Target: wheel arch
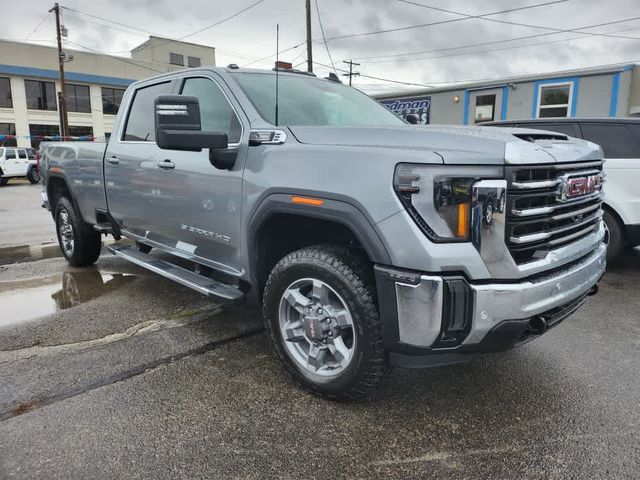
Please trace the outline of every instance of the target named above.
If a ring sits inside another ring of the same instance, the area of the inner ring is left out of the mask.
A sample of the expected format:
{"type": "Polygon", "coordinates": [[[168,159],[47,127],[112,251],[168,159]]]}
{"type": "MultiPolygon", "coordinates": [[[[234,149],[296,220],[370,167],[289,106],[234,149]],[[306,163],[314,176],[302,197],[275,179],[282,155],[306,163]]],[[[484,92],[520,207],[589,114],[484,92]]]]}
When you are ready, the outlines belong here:
{"type": "Polygon", "coordinates": [[[60,197],[65,196],[70,200],[74,208],[79,215],[84,220],[83,216],[78,204],[77,200],[70,187],[67,179],[64,175],[57,173],[49,173],[46,179],[45,187],[50,211],[52,215],[55,219],[55,210],[57,201],[60,197]]]}
{"type": "Polygon", "coordinates": [[[331,199],[323,199],[322,205],[313,205],[293,204],[290,193],[276,193],[265,197],[250,217],[247,228],[248,236],[248,249],[250,276],[256,288],[252,289],[256,300],[260,298],[268,273],[278,260],[292,251],[315,244],[326,243],[350,243],[357,248],[361,248],[372,263],[390,264],[390,256],[371,223],[360,209],[354,205],[343,200],[331,199]],[[287,236],[283,239],[283,231],[288,232],[287,236]],[[269,241],[278,238],[273,242],[269,241]]]}

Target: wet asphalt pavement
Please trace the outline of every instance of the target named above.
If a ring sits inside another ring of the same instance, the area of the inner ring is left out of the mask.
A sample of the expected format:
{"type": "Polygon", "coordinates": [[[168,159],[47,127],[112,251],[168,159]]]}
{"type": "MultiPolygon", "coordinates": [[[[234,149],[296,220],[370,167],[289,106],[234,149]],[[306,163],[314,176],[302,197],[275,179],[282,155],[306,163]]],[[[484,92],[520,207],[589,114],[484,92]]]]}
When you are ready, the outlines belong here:
{"type": "Polygon", "coordinates": [[[639,478],[640,470],[640,252],[632,251],[605,275],[599,295],[590,298],[582,309],[540,339],[509,352],[481,357],[469,364],[429,370],[395,370],[369,402],[346,404],[320,400],[292,386],[272,355],[257,313],[240,306],[218,306],[196,293],[105,254],[94,269],[71,269],[59,258],[0,266],[0,478],[377,478],[484,478],[507,479],[562,478],[639,478]]]}

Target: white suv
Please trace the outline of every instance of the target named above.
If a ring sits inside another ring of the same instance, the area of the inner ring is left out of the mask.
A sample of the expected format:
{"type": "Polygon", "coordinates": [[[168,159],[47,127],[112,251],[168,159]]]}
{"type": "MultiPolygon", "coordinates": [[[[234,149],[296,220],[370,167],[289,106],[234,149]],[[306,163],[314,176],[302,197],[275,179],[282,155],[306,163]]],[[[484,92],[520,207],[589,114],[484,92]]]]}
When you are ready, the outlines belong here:
{"type": "Polygon", "coordinates": [[[603,207],[604,213],[603,217],[609,233],[608,259],[613,260],[620,255],[625,247],[634,247],[640,245],[640,175],[640,118],[543,118],[530,120],[517,120],[483,123],[482,125],[539,129],[556,132],[583,139],[599,144],[603,148],[605,160],[604,169],[606,176],[605,195],[603,207]]]}
{"type": "Polygon", "coordinates": [[[40,182],[40,176],[39,171],[35,157],[29,155],[28,149],[24,148],[10,147],[0,147],[0,186],[5,185],[10,178],[25,177],[33,184],[40,182]]]}

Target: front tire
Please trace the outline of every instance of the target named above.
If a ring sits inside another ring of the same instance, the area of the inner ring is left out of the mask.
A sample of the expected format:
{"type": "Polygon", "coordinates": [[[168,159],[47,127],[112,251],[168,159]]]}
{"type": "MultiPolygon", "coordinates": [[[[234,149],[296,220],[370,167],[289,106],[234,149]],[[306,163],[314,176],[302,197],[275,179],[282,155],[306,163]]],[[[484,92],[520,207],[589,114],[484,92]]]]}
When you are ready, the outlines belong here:
{"type": "Polygon", "coordinates": [[[263,311],[266,327],[279,360],[295,382],[321,397],[342,400],[358,399],[368,396],[377,386],[384,373],[384,354],[381,325],[378,312],[375,286],[371,269],[366,259],[340,246],[313,246],[296,251],[282,258],[272,270],[264,290],[263,311]]]}
{"type": "Polygon", "coordinates": [[[619,258],[624,249],[624,235],[623,228],[618,221],[616,217],[606,210],[603,213],[603,218],[607,232],[608,239],[607,254],[607,262],[613,262],[619,258]]]}
{"type": "Polygon", "coordinates": [[[90,225],[86,224],[75,210],[71,201],[65,197],[61,197],[56,204],[55,214],[56,230],[59,244],[63,254],[69,264],[73,266],[85,266],[93,264],[99,257],[102,245],[100,235],[90,225]]]}

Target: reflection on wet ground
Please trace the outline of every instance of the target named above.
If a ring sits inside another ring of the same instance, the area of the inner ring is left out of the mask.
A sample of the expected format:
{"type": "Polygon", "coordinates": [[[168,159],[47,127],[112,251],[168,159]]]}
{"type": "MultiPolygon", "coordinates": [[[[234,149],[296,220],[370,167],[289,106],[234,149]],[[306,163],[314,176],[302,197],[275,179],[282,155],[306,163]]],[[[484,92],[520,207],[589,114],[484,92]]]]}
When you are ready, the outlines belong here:
{"type": "Polygon", "coordinates": [[[70,308],[98,297],[104,294],[117,289],[135,279],[136,275],[100,271],[95,268],[74,271],[66,271],[62,273],[41,278],[12,282],[0,282],[0,326],[11,325],[36,319],[64,309],[70,308]]]}

